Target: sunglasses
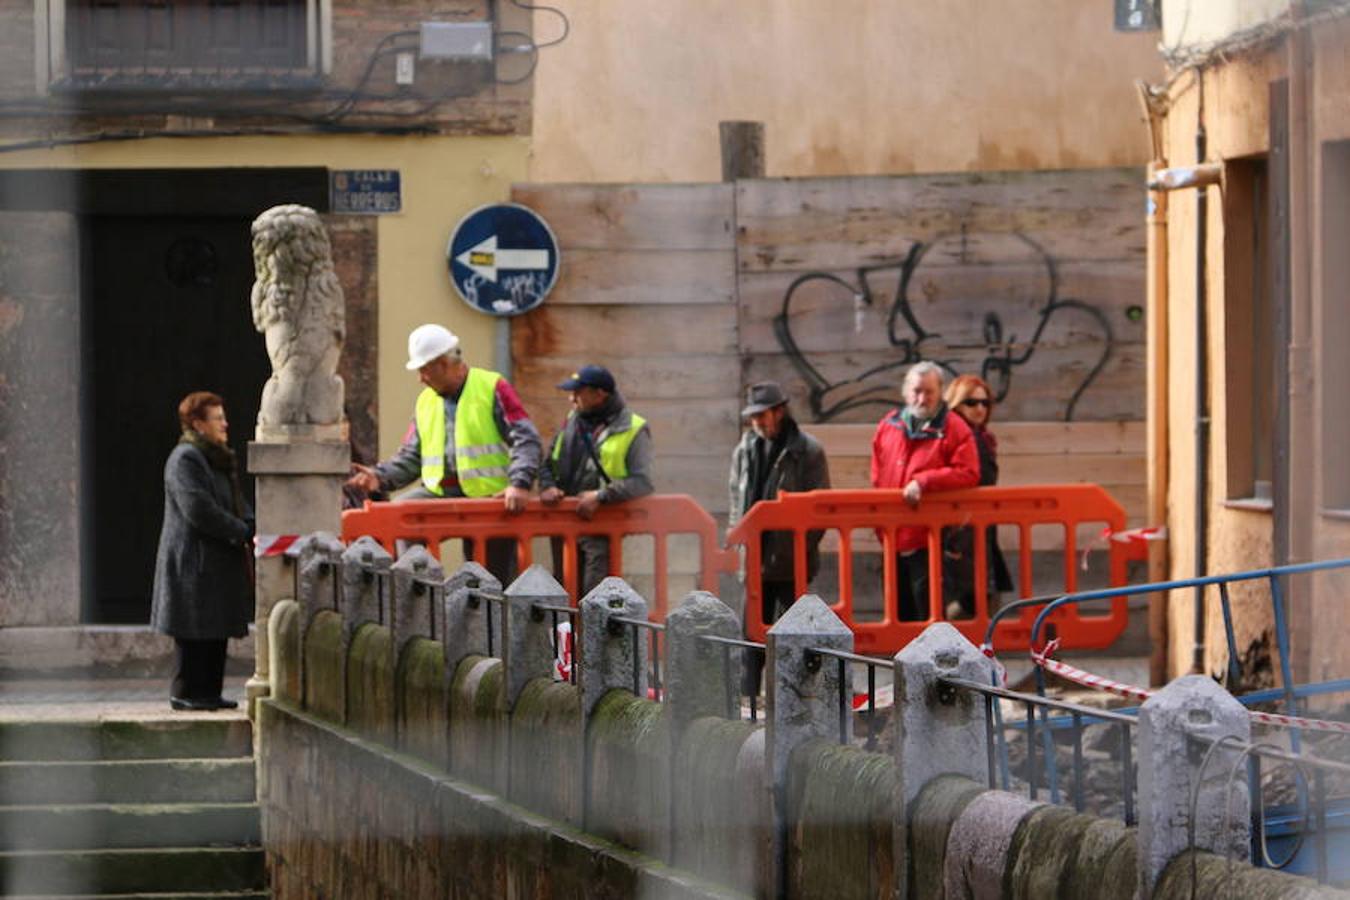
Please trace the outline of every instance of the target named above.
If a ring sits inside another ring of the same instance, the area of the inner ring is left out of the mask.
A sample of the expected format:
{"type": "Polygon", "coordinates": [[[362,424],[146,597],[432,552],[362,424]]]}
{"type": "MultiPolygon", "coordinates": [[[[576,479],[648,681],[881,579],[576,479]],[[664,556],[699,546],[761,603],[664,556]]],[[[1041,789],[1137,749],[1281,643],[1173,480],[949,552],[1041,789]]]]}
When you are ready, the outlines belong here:
{"type": "Polygon", "coordinates": [[[988,399],[968,398],[960,402],[962,406],[973,407],[982,406],[988,408],[992,407],[992,401],[988,399]]]}

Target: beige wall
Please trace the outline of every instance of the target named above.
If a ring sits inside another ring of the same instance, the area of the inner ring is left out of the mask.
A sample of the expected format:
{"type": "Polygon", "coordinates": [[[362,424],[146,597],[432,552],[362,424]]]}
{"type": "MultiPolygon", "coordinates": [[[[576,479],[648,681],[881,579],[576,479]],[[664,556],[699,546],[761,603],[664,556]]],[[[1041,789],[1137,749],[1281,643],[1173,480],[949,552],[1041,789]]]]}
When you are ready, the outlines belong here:
{"type": "Polygon", "coordinates": [[[405,371],[407,333],[427,320],[441,322],[464,338],[467,356],[474,364],[493,365],[495,321],[469,308],[455,291],[447,274],[445,252],[451,231],[464,215],[479,205],[508,200],[511,182],[523,180],[528,147],[527,139],[516,137],[356,137],[308,136],[203,139],[187,141],[166,139],[73,146],[50,151],[7,154],[3,160],[5,167],[136,168],[209,168],[239,166],[323,166],[333,169],[400,169],[404,206],[401,213],[380,216],[378,234],[379,358],[379,446],[382,457],[395,450],[407,424],[418,385],[415,376],[405,371]]]}
{"type": "MultiPolygon", "coordinates": [[[[1322,234],[1324,174],[1321,165],[1323,142],[1350,139],[1350,112],[1342,102],[1350,88],[1350,71],[1345,62],[1350,42],[1350,19],[1317,26],[1310,41],[1306,150],[1295,134],[1292,161],[1293,268],[1291,394],[1284,398],[1292,418],[1290,513],[1294,535],[1290,550],[1292,562],[1350,557],[1350,516],[1326,508],[1327,474],[1344,465],[1344,449],[1326,436],[1350,415],[1343,380],[1325,377],[1345,345],[1333,335],[1346,333],[1343,292],[1323,282],[1327,253],[1337,253],[1346,235],[1322,234]]],[[[1194,500],[1195,191],[1179,191],[1169,198],[1169,235],[1170,481],[1168,500],[1172,576],[1189,578],[1194,572],[1194,500]]],[[[1208,279],[1212,434],[1209,479],[1209,573],[1218,573],[1265,567],[1273,561],[1274,514],[1226,505],[1228,405],[1246,400],[1226,395],[1225,318],[1231,310],[1225,297],[1223,190],[1209,188],[1208,279]]],[[[1204,91],[1210,162],[1266,153],[1269,143],[1269,84],[1289,73],[1289,46],[1279,43],[1267,52],[1235,56],[1205,70],[1204,91]]],[[[1350,674],[1350,652],[1340,631],[1350,574],[1324,573],[1290,579],[1291,658],[1297,681],[1318,680],[1350,674]]],[[[1165,131],[1170,164],[1192,164],[1199,92],[1190,73],[1176,80],[1165,131]]],[[[1241,649],[1272,625],[1268,590],[1262,586],[1233,591],[1238,644],[1241,649]]],[[[1193,640],[1191,592],[1175,592],[1169,618],[1170,670],[1177,675],[1189,668],[1193,640]]],[[[1207,669],[1220,672],[1226,660],[1217,594],[1211,594],[1207,624],[1207,669]]]]}
{"type": "Polygon", "coordinates": [[[1258,26],[1273,19],[1287,11],[1291,0],[1162,0],[1163,46],[1168,49],[1201,46],[1215,43],[1242,31],[1258,26]]]}
{"type": "MultiPolygon", "coordinates": [[[[800,0],[624,2],[557,0],[572,22],[566,41],[542,51],[536,83],[531,181],[707,181],[720,179],[718,121],[742,118],[766,123],[767,173],[772,176],[842,175],[1000,169],[1050,169],[1138,165],[1147,160],[1147,141],[1132,81],[1161,77],[1156,33],[1115,33],[1109,4],[1051,0],[1030,4],[990,4],[982,0],[904,3],[857,0],[823,3],[800,0]]],[[[559,31],[555,16],[537,12],[535,36],[544,42],[559,31]]]]}

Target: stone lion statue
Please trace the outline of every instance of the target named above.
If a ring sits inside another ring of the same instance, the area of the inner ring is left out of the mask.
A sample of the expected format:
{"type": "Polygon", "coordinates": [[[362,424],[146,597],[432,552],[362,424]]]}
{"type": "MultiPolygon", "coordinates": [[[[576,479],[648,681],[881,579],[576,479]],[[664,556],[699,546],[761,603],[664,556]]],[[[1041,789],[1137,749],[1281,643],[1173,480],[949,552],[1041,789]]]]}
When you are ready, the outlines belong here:
{"type": "Polygon", "coordinates": [[[340,423],[343,412],[344,385],[336,370],[345,334],[344,296],[334,269],[329,237],[315,210],[301,205],[280,205],[264,211],[251,225],[255,280],[250,297],[254,327],[263,334],[274,373],[263,388],[258,426],[329,425],[340,423]]]}

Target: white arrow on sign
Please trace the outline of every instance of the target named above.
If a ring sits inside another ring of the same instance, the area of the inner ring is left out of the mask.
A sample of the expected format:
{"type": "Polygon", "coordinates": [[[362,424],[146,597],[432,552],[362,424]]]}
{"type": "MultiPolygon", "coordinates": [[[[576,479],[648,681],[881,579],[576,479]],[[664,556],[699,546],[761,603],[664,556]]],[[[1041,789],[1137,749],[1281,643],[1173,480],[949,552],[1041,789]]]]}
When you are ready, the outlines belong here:
{"type": "Polygon", "coordinates": [[[546,270],[549,266],[549,251],[533,249],[497,249],[497,235],[492,235],[473,247],[457,256],[455,260],[477,274],[496,284],[498,270],[546,270]]]}

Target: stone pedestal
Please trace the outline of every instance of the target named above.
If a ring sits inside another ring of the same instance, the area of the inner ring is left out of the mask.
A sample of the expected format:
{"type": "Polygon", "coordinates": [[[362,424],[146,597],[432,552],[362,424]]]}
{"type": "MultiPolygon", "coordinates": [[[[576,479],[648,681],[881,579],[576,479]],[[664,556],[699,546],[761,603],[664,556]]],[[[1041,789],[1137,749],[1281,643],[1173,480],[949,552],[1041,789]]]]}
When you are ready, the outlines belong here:
{"type": "MultiPolygon", "coordinates": [[[[340,534],[341,491],[350,469],[350,450],[347,440],[341,440],[339,426],[309,426],[307,434],[281,434],[270,428],[265,439],[248,444],[248,469],[256,481],[255,513],[258,535],[304,535],[318,531],[340,534]],[[332,430],[320,434],[320,427],[332,430]]],[[[271,609],[280,600],[292,597],[295,579],[284,557],[274,556],[256,560],[256,634],[255,673],[245,688],[250,710],[255,698],[269,694],[267,623],[271,609]]]]}

